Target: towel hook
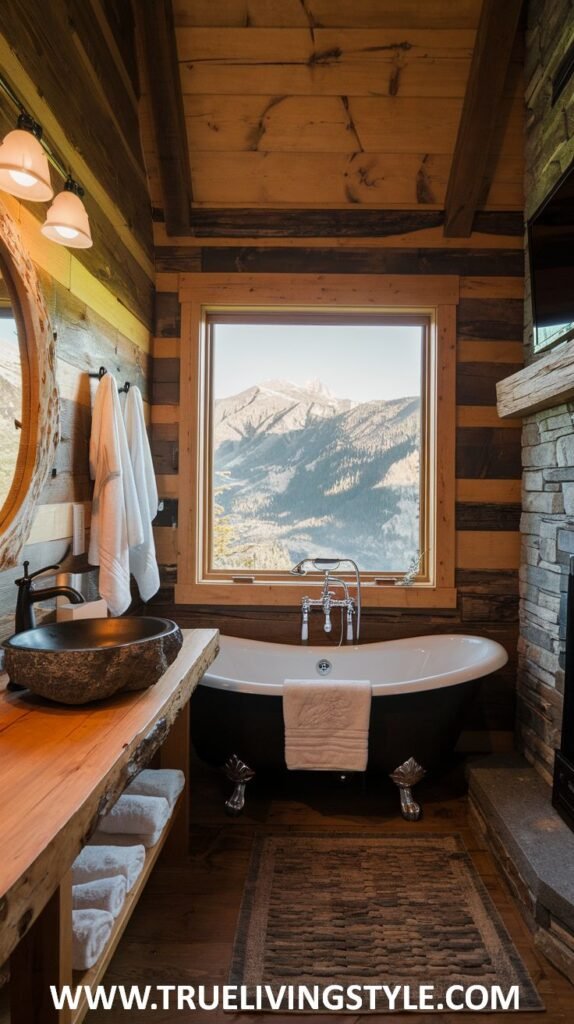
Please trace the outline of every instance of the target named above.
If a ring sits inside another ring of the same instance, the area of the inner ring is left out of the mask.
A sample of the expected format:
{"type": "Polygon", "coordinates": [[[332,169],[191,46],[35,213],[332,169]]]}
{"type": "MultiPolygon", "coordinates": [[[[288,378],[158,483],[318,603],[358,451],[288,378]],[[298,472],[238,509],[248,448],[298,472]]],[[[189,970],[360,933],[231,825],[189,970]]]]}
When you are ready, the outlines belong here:
{"type": "MultiPolygon", "coordinates": [[[[107,369],[102,365],[97,373],[89,373],[88,376],[90,378],[97,379],[101,381],[103,377],[107,374],[107,369]]],[[[127,394],[131,386],[130,381],[125,381],[123,386],[118,388],[118,393],[125,393],[127,394]]]]}

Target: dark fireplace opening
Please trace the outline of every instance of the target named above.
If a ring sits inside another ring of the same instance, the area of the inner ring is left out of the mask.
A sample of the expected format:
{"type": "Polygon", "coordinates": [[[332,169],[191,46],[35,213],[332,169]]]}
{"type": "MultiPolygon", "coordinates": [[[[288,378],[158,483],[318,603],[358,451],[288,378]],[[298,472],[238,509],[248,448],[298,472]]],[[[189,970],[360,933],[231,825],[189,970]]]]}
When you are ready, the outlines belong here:
{"type": "Polygon", "coordinates": [[[565,665],[563,715],[560,748],[556,750],[553,781],[553,805],[566,823],[574,830],[574,555],[570,557],[567,593],[565,644],[565,665]]]}

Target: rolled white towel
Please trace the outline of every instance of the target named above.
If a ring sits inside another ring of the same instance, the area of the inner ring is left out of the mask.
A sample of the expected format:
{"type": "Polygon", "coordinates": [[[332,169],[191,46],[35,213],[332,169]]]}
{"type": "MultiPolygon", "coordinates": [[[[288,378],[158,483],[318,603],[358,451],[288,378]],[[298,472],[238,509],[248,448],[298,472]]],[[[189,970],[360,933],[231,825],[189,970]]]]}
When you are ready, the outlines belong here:
{"type": "Polygon", "coordinates": [[[121,847],[128,847],[135,842],[142,845],[148,849],[154,846],[159,840],[164,830],[163,828],[151,833],[132,833],[128,834],[116,833],[112,834],[96,831],[90,839],[90,843],[101,846],[110,845],[121,847]]]}
{"type": "Polygon", "coordinates": [[[78,885],[86,882],[121,874],[125,877],[127,890],[129,892],[137,880],[143,868],[145,860],[145,849],[143,845],[133,843],[122,849],[112,845],[88,845],[84,847],[72,866],[72,885],[78,885]]]}
{"type": "Polygon", "coordinates": [[[72,965],[74,970],[87,970],[95,964],[101,955],[110,937],[114,921],[112,914],[98,909],[80,909],[72,911],[72,965]]]}
{"type": "Polygon", "coordinates": [[[133,795],[124,793],[118,800],[111,810],[99,823],[98,830],[105,833],[114,834],[150,834],[161,830],[167,822],[170,816],[170,806],[166,798],[141,795],[133,795]]]}
{"type": "Polygon", "coordinates": [[[111,877],[96,879],[73,886],[72,891],[72,897],[73,909],[100,909],[112,914],[114,918],[118,916],[123,906],[127,890],[127,879],[122,873],[111,877]]]}
{"type": "Polygon", "coordinates": [[[162,797],[166,799],[172,810],[185,784],[185,777],[182,771],[175,769],[145,769],[138,774],[124,791],[128,794],[162,797]]]}

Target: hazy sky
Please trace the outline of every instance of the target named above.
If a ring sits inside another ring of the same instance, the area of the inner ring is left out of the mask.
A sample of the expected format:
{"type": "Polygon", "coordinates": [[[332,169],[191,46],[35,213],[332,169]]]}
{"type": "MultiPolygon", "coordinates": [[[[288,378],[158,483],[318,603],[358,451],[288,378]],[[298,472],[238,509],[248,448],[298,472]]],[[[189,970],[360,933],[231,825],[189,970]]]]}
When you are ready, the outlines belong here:
{"type": "Polygon", "coordinates": [[[4,344],[13,346],[18,344],[18,334],[15,320],[13,318],[0,316],[0,344],[4,344]]]}
{"type": "Polygon", "coordinates": [[[309,325],[301,326],[260,324],[248,325],[217,324],[215,328],[214,398],[228,397],[265,380],[281,378],[300,384],[319,379],[336,397],[362,401],[420,395],[420,370],[421,328],[412,326],[357,326],[309,325]]]}

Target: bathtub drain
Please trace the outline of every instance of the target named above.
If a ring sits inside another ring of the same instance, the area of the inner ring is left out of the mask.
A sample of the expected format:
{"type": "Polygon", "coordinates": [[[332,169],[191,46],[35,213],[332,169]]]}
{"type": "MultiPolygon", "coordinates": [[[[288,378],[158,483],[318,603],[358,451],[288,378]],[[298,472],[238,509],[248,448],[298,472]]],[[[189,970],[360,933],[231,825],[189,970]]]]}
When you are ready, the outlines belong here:
{"type": "Polygon", "coordinates": [[[321,675],[325,675],[329,674],[332,668],[332,665],[330,661],[324,658],[319,660],[316,664],[316,671],[321,675]]]}

